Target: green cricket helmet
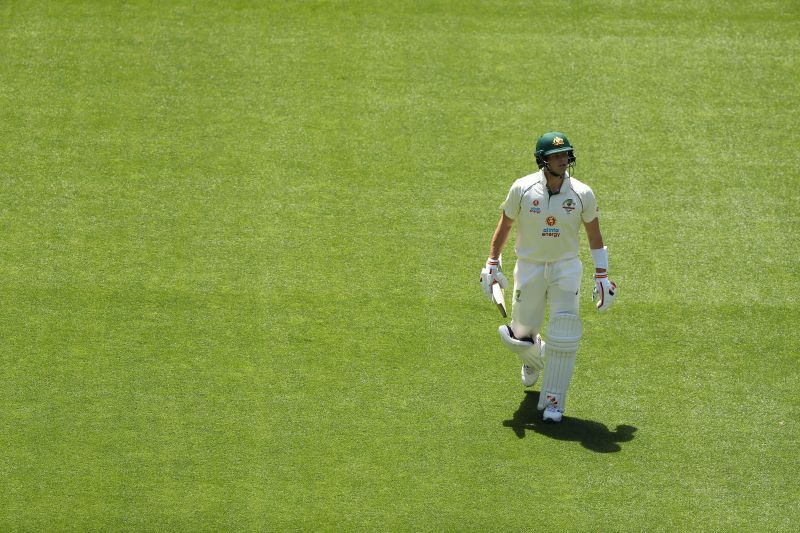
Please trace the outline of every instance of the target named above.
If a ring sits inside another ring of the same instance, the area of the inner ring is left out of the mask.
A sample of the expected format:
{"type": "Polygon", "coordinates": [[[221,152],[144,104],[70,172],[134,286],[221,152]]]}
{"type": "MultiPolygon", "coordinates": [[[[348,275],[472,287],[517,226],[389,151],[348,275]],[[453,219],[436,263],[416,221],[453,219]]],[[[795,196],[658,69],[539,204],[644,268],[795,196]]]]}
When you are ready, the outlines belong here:
{"type": "Polygon", "coordinates": [[[554,131],[543,134],[537,141],[535,155],[536,161],[539,168],[545,167],[545,158],[550,155],[561,152],[569,152],[569,165],[573,165],[576,159],[572,145],[564,133],[558,131],[554,131]]]}

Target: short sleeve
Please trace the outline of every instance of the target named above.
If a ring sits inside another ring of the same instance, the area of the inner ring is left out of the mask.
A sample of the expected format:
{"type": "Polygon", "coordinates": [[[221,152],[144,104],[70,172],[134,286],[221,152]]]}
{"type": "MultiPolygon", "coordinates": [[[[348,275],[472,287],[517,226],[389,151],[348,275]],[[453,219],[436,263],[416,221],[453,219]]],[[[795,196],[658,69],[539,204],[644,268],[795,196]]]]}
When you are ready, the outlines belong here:
{"type": "Polygon", "coordinates": [[[582,216],[583,221],[587,223],[592,221],[599,216],[599,208],[593,191],[588,187],[581,197],[583,207],[582,216]]]}
{"type": "Polygon", "coordinates": [[[518,183],[514,183],[510,189],[506,198],[500,207],[508,218],[515,220],[518,218],[521,206],[521,188],[518,183]]]}

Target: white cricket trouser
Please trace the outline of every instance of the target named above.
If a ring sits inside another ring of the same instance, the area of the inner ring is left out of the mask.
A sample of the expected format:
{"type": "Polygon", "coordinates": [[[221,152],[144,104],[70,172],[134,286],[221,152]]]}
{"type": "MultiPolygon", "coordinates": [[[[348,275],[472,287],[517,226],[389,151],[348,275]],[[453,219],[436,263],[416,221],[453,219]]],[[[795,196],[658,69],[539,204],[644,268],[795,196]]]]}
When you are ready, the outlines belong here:
{"type": "Polygon", "coordinates": [[[518,259],[514,271],[514,291],[512,305],[512,318],[511,327],[516,337],[520,338],[537,335],[544,321],[546,305],[549,301],[551,315],[555,313],[570,313],[579,316],[579,291],[583,268],[580,259],[576,257],[553,262],[540,263],[518,259]]]}

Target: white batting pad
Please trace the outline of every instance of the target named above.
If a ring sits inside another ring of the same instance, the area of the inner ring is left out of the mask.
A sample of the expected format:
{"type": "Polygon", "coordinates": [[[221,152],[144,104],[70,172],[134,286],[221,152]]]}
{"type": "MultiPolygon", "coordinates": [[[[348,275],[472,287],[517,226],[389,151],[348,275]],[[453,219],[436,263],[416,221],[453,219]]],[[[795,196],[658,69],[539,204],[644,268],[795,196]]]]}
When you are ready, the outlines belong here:
{"type": "Polygon", "coordinates": [[[563,353],[555,354],[550,351],[549,344],[545,344],[546,360],[542,385],[542,390],[540,394],[538,408],[542,410],[549,405],[564,412],[566,405],[567,393],[573,372],[576,356],[575,352],[565,356],[563,353]]]}
{"type": "Polygon", "coordinates": [[[509,325],[501,325],[498,330],[501,340],[508,349],[517,355],[524,364],[531,366],[537,369],[542,369],[544,365],[540,352],[540,344],[526,340],[515,339],[509,325]]]}
{"type": "Polygon", "coordinates": [[[545,336],[546,346],[563,351],[577,352],[579,341],[582,335],[582,323],[580,319],[577,315],[565,313],[561,313],[551,316],[550,318],[545,336]]]}
{"type": "Polygon", "coordinates": [[[546,334],[545,353],[546,361],[538,407],[541,411],[549,405],[558,409],[563,412],[566,407],[567,393],[573,372],[580,338],[582,334],[582,324],[578,316],[570,314],[556,314],[550,318],[546,334]]]}

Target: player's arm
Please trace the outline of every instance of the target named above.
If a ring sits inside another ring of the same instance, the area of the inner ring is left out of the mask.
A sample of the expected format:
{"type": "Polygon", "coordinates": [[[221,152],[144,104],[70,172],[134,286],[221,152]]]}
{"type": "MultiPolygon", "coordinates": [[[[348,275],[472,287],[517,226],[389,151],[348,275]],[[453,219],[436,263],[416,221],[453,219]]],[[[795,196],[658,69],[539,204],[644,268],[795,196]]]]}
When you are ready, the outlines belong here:
{"type": "Polygon", "coordinates": [[[491,241],[489,258],[498,259],[507,240],[513,225],[514,219],[509,218],[503,211],[491,241]]]}
{"type": "Polygon", "coordinates": [[[614,301],[616,294],[617,288],[616,284],[608,279],[608,249],[605,247],[599,224],[599,218],[595,217],[592,221],[584,223],[589,243],[590,250],[595,267],[595,286],[592,296],[593,300],[597,300],[596,308],[600,311],[605,311],[610,308],[614,301]]]}
{"type": "Polygon", "coordinates": [[[490,254],[483,269],[481,271],[480,280],[483,291],[487,298],[492,299],[492,285],[497,282],[502,289],[508,287],[508,282],[504,275],[500,270],[499,258],[503,248],[507,240],[514,221],[503,212],[493,235],[490,246],[490,254]]]}
{"type": "MultiPolygon", "coordinates": [[[[592,252],[593,256],[597,255],[599,250],[601,255],[604,248],[604,243],[599,224],[599,217],[596,217],[590,222],[584,224],[589,243],[589,247],[592,252]]],[[[596,268],[596,273],[602,273],[607,271],[607,259],[606,261],[606,265],[597,267],[596,268]]]]}

